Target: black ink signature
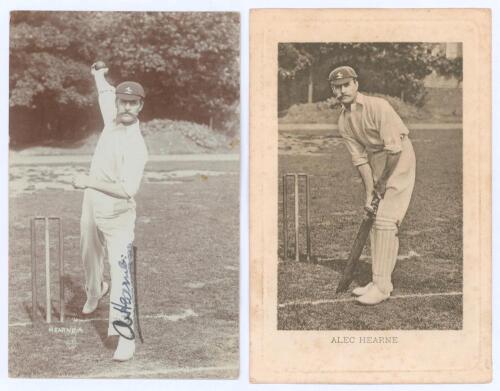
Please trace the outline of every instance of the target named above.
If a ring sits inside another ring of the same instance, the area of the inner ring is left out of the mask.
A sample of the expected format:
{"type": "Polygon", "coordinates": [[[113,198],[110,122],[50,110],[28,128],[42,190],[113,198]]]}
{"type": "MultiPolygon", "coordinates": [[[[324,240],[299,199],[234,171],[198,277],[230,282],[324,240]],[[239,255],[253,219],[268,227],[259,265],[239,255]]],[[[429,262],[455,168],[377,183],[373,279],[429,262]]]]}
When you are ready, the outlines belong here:
{"type": "Polygon", "coordinates": [[[135,334],[133,328],[133,320],[131,316],[131,312],[133,303],[133,290],[130,277],[129,264],[128,260],[131,260],[131,252],[132,246],[129,244],[127,257],[123,255],[118,263],[124,274],[122,285],[122,293],[120,297],[120,303],[112,302],[113,309],[117,310],[123,314],[124,314],[124,318],[120,320],[116,320],[112,322],[113,327],[119,335],[129,340],[135,339],[135,334]]]}

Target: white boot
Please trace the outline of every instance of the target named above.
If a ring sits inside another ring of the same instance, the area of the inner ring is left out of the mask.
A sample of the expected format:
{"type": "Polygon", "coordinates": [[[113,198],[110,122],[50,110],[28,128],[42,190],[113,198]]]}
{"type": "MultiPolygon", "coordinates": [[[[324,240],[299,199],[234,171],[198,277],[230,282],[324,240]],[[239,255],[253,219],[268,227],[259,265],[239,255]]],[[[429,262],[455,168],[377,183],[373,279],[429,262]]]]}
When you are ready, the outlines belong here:
{"type": "Polygon", "coordinates": [[[99,297],[88,297],[86,302],[82,310],[82,314],[86,315],[90,314],[96,310],[98,305],[99,300],[106,295],[109,289],[109,287],[108,283],[104,282],[102,284],[102,288],[101,293],[99,297]]]}
{"type": "Polygon", "coordinates": [[[125,361],[130,360],[133,356],[135,352],[135,339],[127,339],[121,336],[119,338],[118,345],[113,356],[113,360],[118,361],[125,361]]]}
{"type": "Polygon", "coordinates": [[[362,287],[358,287],[354,289],[353,288],[352,294],[356,296],[361,296],[367,293],[373,284],[373,282],[371,282],[366,285],[362,287]]]}
{"type": "Polygon", "coordinates": [[[376,305],[389,298],[390,294],[387,294],[382,292],[378,289],[376,285],[372,285],[370,289],[365,294],[361,296],[356,299],[359,303],[366,305],[376,305]]]}

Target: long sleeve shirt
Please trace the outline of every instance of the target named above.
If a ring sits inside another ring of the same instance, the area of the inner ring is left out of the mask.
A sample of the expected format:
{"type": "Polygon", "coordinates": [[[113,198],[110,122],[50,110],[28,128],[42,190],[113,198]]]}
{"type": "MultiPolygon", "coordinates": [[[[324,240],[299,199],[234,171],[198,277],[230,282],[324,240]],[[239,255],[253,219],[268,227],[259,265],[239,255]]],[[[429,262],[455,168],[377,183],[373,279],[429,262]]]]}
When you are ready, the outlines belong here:
{"type": "Polygon", "coordinates": [[[119,199],[94,190],[95,209],[97,214],[103,217],[112,217],[136,207],[134,197],[140,187],[145,165],[148,159],[148,152],[140,129],[139,120],[128,126],[116,123],[117,114],[115,89],[105,79],[103,75],[96,75],[96,83],[99,94],[99,104],[104,123],[104,128],[99,138],[92,160],[90,171],[90,176],[101,181],[121,184],[129,199],[119,199]]]}
{"type": "Polygon", "coordinates": [[[338,123],[339,127],[339,131],[350,154],[354,165],[357,166],[368,163],[368,154],[384,150],[390,153],[399,153],[402,149],[402,140],[410,133],[399,116],[388,102],[382,98],[364,95],[358,92],[355,101],[351,105],[350,109],[343,107],[338,123]]]}

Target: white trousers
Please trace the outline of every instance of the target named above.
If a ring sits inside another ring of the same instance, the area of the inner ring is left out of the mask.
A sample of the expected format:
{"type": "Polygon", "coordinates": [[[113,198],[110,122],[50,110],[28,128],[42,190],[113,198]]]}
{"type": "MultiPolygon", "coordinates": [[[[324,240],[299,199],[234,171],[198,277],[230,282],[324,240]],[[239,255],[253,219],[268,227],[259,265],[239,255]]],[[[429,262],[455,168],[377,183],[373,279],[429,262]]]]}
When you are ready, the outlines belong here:
{"type": "MultiPolygon", "coordinates": [[[[387,182],[386,192],[378,207],[377,217],[393,220],[399,225],[402,221],[407,211],[411,198],[415,181],[416,161],[412,143],[408,138],[405,138],[402,144],[402,149],[400,158],[392,174],[387,182]]],[[[376,153],[369,157],[375,183],[380,176],[385,166],[386,158],[386,153],[376,153]]]]}
{"type": "Polygon", "coordinates": [[[133,245],[136,214],[134,208],[112,218],[95,218],[93,195],[94,190],[86,189],[84,193],[80,226],[81,232],[80,244],[85,277],[85,288],[87,297],[97,298],[101,295],[102,289],[104,266],[104,259],[107,258],[110,267],[111,285],[110,293],[108,335],[121,335],[129,339],[133,339],[134,295],[131,273],[131,262],[133,258],[133,245]]]}
{"type": "MultiPolygon", "coordinates": [[[[403,142],[403,147],[400,158],[394,171],[387,183],[386,193],[380,202],[376,218],[370,235],[372,255],[372,281],[381,291],[389,295],[393,289],[391,276],[396,264],[399,246],[398,229],[407,211],[411,198],[415,181],[416,161],[414,151],[410,140],[406,138],[403,142]]],[[[377,180],[384,168],[386,159],[385,153],[371,155],[370,163],[375,181],[377,180]]]]}

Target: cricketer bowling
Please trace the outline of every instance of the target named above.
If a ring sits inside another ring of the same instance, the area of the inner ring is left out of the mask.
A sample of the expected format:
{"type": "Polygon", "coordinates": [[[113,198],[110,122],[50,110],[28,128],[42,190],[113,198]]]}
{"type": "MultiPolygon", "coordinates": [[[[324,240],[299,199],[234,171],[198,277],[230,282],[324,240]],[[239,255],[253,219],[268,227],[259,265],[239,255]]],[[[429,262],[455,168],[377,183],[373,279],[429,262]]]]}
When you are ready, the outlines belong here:
{"type": "Polygon", "coordinates": [[[134,288],[131,275],[131,267],[136,216],[136,204],[134,198],[139,189],[148,154],[137,117],[143,107],[145,96],[144,88],[138,82],[126,81],[114,88],[105,78],[108,69],[101,61],[90,66],[97,88],[99,105],[104,123],[104,127],[98,141],[92,160],[89,174],[77,176],[72,184],[75,188],[84,190],[80,227],[81,231],[80,245],[85,277],[85,288],[87,299],[81,312],[85,315],[93,313],[97,308],[100,300],[108,293],[109,285],[103,278],[104,262],[105,256],[109,264],[111,280],[109,306],[108,336],[119,336],[113,359],[117,361],[125,361],[131,359],[135,352],[134,311],[134,288]]]}

